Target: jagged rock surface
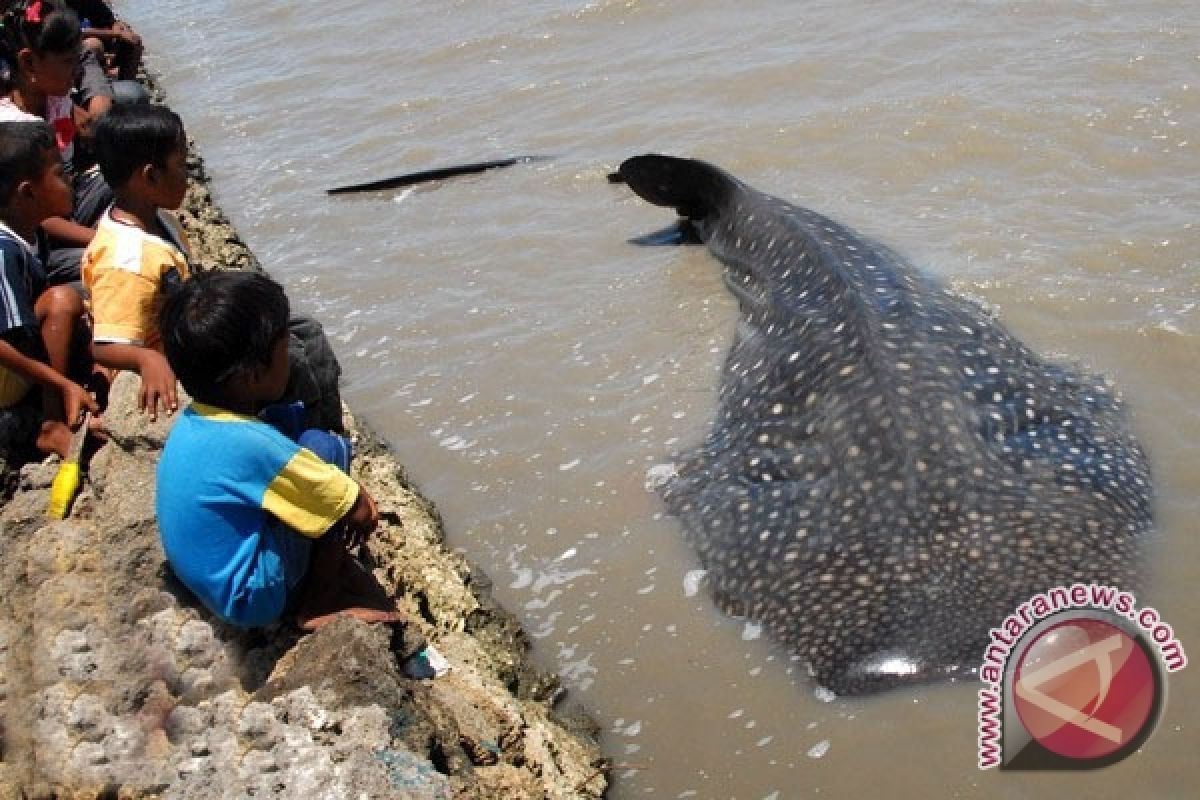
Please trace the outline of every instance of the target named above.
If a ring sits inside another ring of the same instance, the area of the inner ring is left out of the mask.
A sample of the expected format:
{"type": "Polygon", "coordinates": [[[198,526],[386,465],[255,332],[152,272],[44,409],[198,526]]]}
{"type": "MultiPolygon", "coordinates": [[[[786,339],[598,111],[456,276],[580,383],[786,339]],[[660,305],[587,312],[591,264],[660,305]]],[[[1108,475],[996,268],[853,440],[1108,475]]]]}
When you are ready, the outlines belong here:
{"type": "Polygon", "coordinates": [[[124,374],[114,385],[107,421],[114,437],[92,457],[87,479],[68,521],[46,521],[45,508],[55,462],[28,465],[0,517],[0,577],[7,587],[0,605],[0,704],[5,738],[0,780],[29,796],[98,796],[119,786],[122,796],[197,798],[260,796],[463,798],[599,797],[604,787],[598,750],[590,738],[566,729],[549,711],[558,684],[529,667],[519,626],[482,596],[469,564],[443,547],[434,509],[412,489],[387,450],[371,434],[357,429],[355,472],[377,499],[383,523],[364,554],[378,579],[453,667],[447,675],[431,680],[410,680],[399,667],[400,639],[390,628],[345,619],[304,637],[283,625],[253,632],[224,626],[200,607],[168,573],[153,515],[154,466],[170,420],[148,423],[133,406],[138,379],[124,374]]]}

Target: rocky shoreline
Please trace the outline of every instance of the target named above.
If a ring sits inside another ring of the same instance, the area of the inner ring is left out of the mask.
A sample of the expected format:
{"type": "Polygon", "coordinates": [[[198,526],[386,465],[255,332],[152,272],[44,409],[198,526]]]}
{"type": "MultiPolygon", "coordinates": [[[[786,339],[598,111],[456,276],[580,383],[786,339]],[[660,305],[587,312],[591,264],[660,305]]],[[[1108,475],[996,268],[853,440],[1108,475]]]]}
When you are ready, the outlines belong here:
{"type": "MultiPolygon", "coordinates": [[[[137,378],[126,373],[115,381],[105,422],[112,438],[94,454],[69,520],[50,523],[45,516],[49,485],[58,466],[53,459],[4,474],[0,534],[0,573],[5,583],[0,616],[0,797],[121,797],[232,798],[236,797],[597,798],[605,794],[609,764],[600,754],[595,727],[582,712],[555,711],[563,693],[556,676],[537,671],[527,656],[528,640],[513,616],[493,604],[484,574],[445,546],[440,518],[381,440],[347,412],[356,452],[353,472],[377,500],[382,525],[363,555],[380,584],[415,622],[403,635],[346,618],[303,637],[286,625],[248,632],[225,626],[206,612],[169,576],[159,543],[153,508],[154,468],[170,422],[149,423],[136,409],[137,378]],[[426,681],[406,678],[400,663],[418,637],[433,644],[451,665],[448,673],[426,681]]],[[[180,215],[200,265],[254,270],[261,267],[211,197],[202,160],[192,151],[190,189],[180,215]]]]}

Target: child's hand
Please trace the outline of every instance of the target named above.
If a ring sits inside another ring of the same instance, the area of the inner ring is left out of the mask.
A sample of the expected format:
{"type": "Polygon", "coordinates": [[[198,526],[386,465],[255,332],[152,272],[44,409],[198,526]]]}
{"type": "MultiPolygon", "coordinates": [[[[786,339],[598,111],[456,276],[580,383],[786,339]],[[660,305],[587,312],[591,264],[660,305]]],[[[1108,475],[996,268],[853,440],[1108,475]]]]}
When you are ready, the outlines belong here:
{"type": "Polygon", "coordinates": [[[379,516],[375,503],[367,491],[360,484],[358,497],[354,506],[343,518],[346,524],[344,538],[346,546],[350,549],[355,549],[365,543],[367,538],[378,526],[379,516]]]}
{"type": "Polygon", "coordinates": [[[100,409],[96,401],[85,388],[70,380],[65,380],[60,387],[66,425],[73,429],[77,428],[83,417],[84,409],[94,414],[98,414],[100,409]]]}
{"type": "Polygon", "coordinates": [[[160,405],[169,416],[179,408],[176,390],[176,378],[165,357],[157,351],[146,349],[142,355],[139,371],[141,378],[141,387],[139,395],[139,410],[149,414],[151,421],[156,420],[160,405]]]}
{"type": "Polygon", "coordinates": [[[126,23],[122,21],[116,21],[112,28],[118,35],[118,39],[133,45],[141,44],[141,37],[126,23]]]}

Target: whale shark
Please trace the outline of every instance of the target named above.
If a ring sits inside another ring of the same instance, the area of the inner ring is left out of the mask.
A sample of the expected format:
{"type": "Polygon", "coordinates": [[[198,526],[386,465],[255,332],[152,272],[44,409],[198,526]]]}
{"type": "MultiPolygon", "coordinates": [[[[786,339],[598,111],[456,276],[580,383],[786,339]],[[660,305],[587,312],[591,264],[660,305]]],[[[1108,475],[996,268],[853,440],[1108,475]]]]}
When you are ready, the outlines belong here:
{"type": "MultiPolygon", "coordinates": [[[[612,177],[652,204],[677,210],[679,241],[701,241],[723,266],[725,283],[740,305],[736,334],[721,371],[716,416],[702,443],[675,456],[675,472],[661,492],[701,562],[719,608],[755,621],[778,643],[806,662],[816,683],[838,694],[866,694],[912,683],[970,675],[981,663],[990,635],[1020,604],[1053,587],[1093,582],[1135,591],[1143,575],[1143,545],[1153,526],[1151,477],[1147,459],[1132,433],[1123,403],[1109,382],[1076,367],[1042,360],[979,304],[949,291],[897,252],[825,216],[753,189],[714,165],[691,159],[646,154],[625,160],[612,177]]],[[[659,243],[672,237],[655,234],[642,242],[659,243]]]]}

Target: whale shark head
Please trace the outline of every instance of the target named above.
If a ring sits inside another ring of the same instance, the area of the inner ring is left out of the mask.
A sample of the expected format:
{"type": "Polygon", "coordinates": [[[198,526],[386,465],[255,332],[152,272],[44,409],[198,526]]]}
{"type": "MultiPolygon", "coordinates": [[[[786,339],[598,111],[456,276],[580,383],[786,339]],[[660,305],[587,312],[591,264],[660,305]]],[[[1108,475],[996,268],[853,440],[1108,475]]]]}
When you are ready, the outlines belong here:
{"type": "Polygon", "coordinates": [[[696,241],[706,243],[724,266],[725,283],[740,303],[743,319],[753,324],[772,325],[785,332],[820,319],[834,322],[852,312],[851,305],[868,302],[876,313],[884,313],[902,301],[902,292],[916,277],[895,253],[820,215],[751,189],[727,172],[698,160],[646,155],[625,160],[614,177],[650,203],[676,208],[683,235],[694,234],[696,241]]]}
{"type": "Polygon", "coordinates": [[[616,173],[638,196],[678,211],[721,264],[742,314],[722,372],[717,416],[704,442],[679,456],[676,475],[663,493],[705,566],[719,604],[761,622],[778,641],[807,659],[819,683],[840,692],[867,692],[956,672],[979,662],[988,630],[1039,590],[1083,580],[1135,587],[1140,572],[1139,539],[1152,526],[1150,480],[1146,458],[1128,430],[1120,402],[1104,380],[1042,361],[979,306],[946,291],[892,250],[822,215],[754,190],[715,166],[693,160],[650,155],[628,159],[616,173]]]}

